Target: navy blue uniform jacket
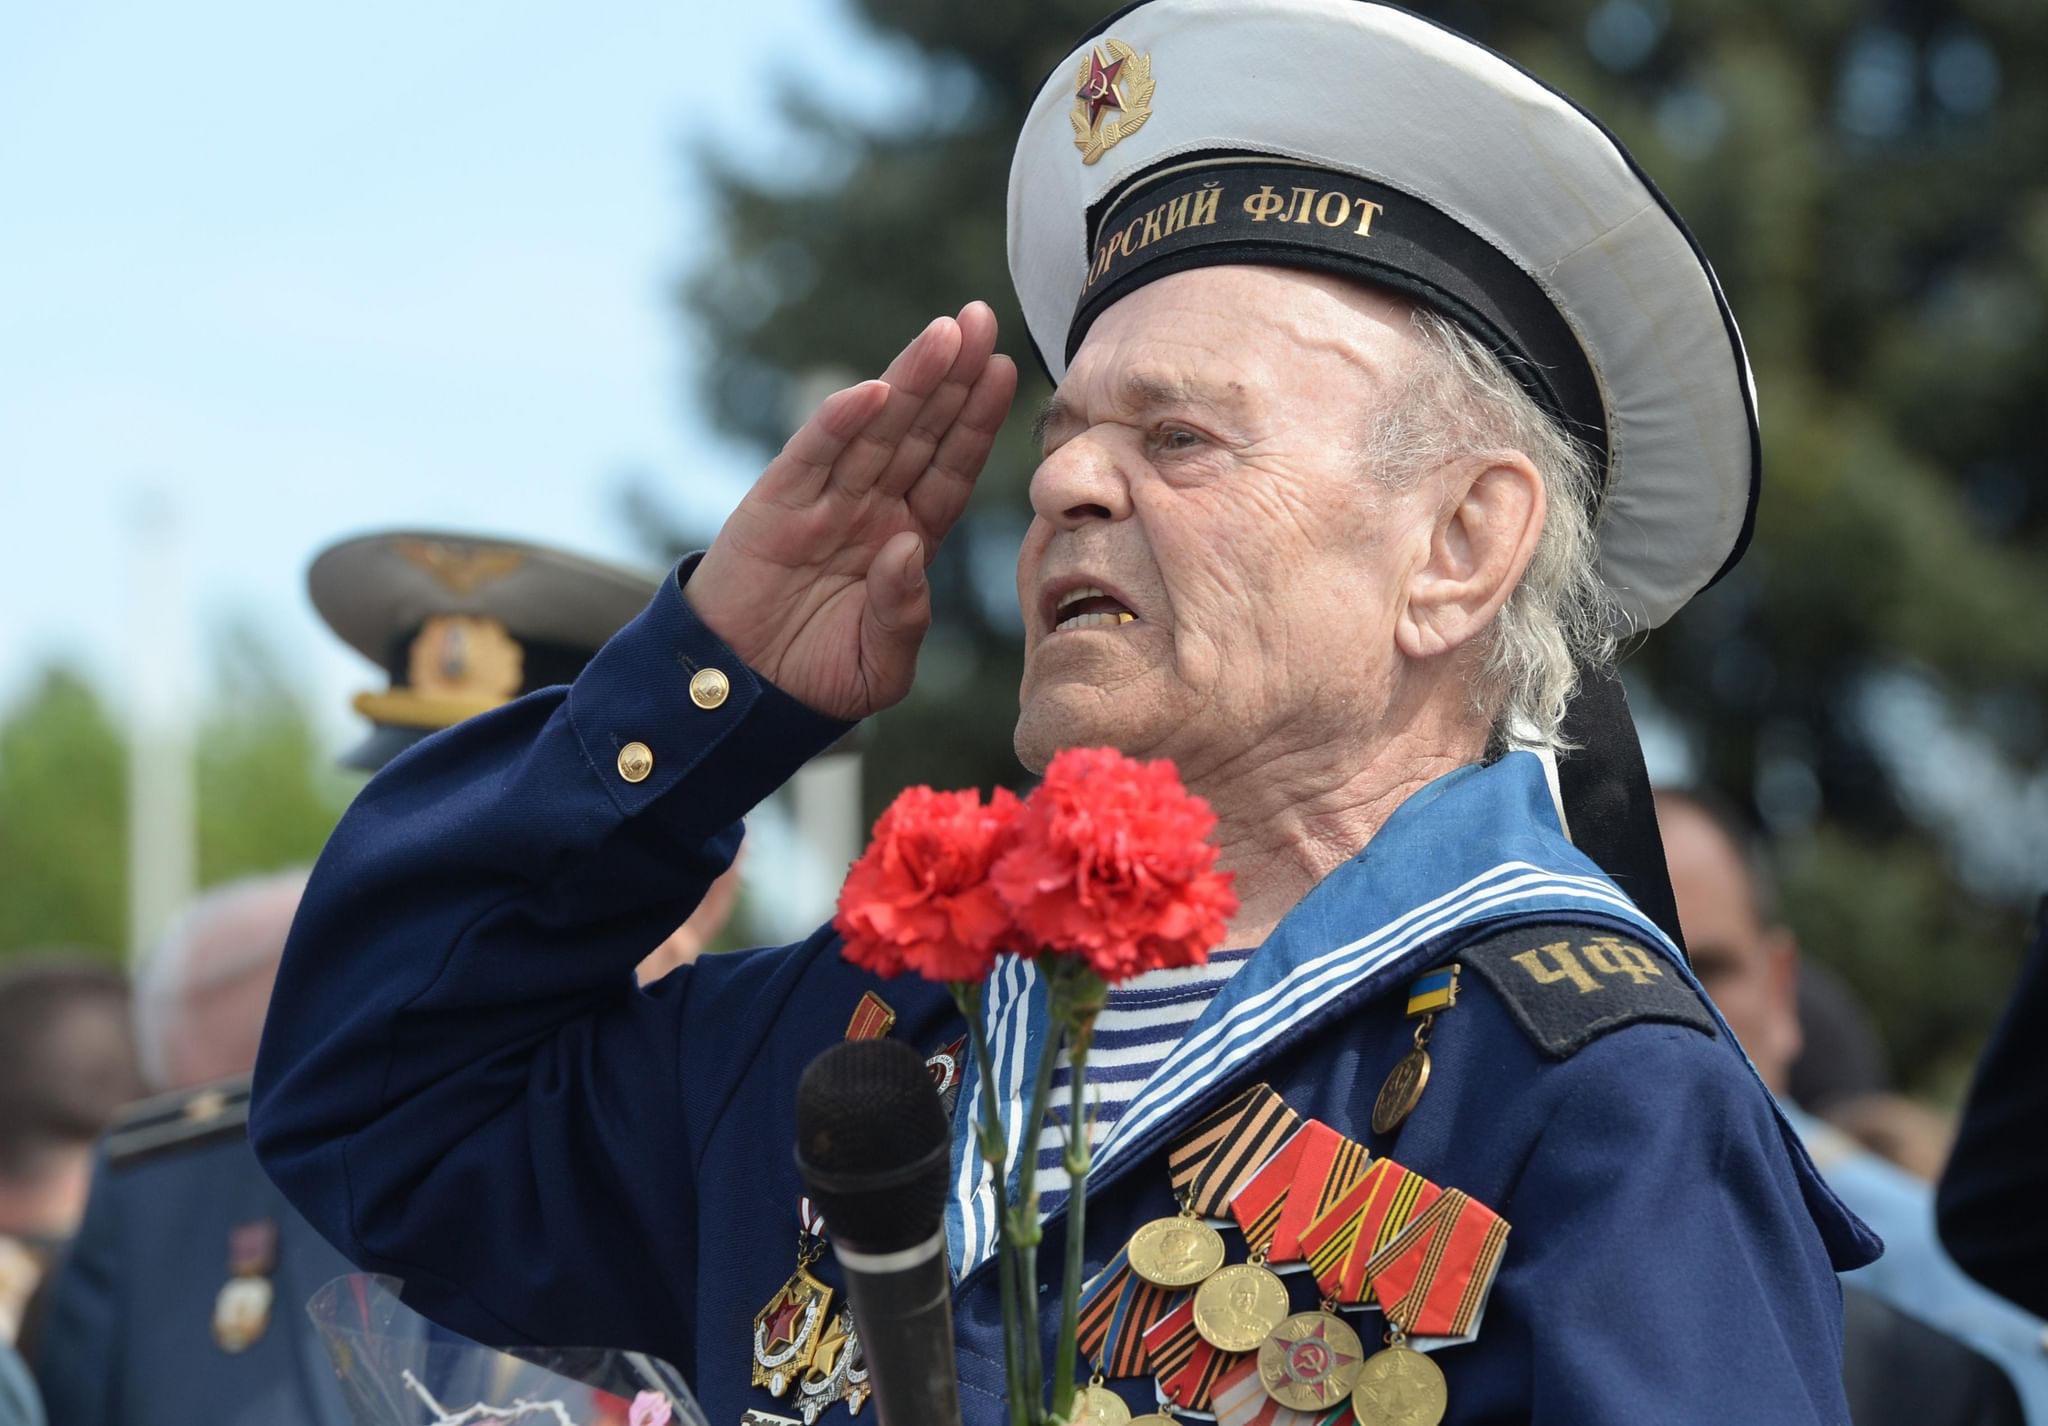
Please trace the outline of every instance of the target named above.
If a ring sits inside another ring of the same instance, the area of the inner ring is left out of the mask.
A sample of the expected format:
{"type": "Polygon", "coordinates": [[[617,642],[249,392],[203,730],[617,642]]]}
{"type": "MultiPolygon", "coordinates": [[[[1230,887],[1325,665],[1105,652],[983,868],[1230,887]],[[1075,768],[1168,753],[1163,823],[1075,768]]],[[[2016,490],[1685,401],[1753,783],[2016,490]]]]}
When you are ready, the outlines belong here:
{"type": "MultiPolygon", "coordinates": [[[[276,988],[257,1074],[253,1137],[267,1168],[308,1217],[362,1266],[403,1278],[412,1305],[456,1329],[497,1344],[607,1345],[652,1351],[683,1369],[716,1426],[731,1426],[747,1408],[793,1414],[749,1381],[752,1319],[793,1269],[800,1187],[792,1162],[793,1090],[808,1059],[841,1037],[863,992],[877,989],[899,1013],[894,1033],[922,1050],[953,1039],[963,1027],[941,987],[877,980],[843,962],[828,928],[795,947],[707,958],[640,991],[632,972],[731,860],[745,812],[843,731],[758,678],[696,620],[673,579],[578,678],[421,743],[364,789],[314,872],[276,988]],[[686,687],[704,666],[727,673],[732,694],[714,710],[694,706],[686,687]],[[636,740],[653,750],[653,773],[636,785],[618,774],[618,750],[636,740]]],[[[1215,1000],[1117,1126],[1091,1178],[1086,1257],[1099,1267],[1140,1223],[1173,1210],[1164,1158],[1180,1126],[1257,1080],[1371,1149],[1496,1208],[1514,1228],[1476,1341],[1441,1349],[1453,1423],[1844,1423],[1836,1269],[1867,1262],[1879,1246],[1822,1184],[1741,1053],[1657,931],[1560,834],[1537,760],[1522,754],[1450,775],[1410,799],[1366,849],[1309,895],[1215,1000]],[[1402,992],[1423,969],[1463,959],[1468,990],[1437,1022],[1434,1073],[1418,1111],[1390,1137],[1370,1130],[1372,1100],[1411,1037],[1402,992]],[[1543,959],[1517,971],[1514,953],[1617,933],[1653,950],[1656,970],[1585,992],[1543,959]]],[[[964,1409],[969,1426],[1003,1420],[1000,1319],[981,1186],[964,1156],[951,1222],[964,1409]]],[[[988,1011],[999,1057],[1034,1038],[1032,977],[1021,963],[998,975],[988,1011]]],[[[1065,1218],[1053,1216],[1040,1261],[1061,1261],[1065,1218]]],[[[1149,1409],[1150,1382],[1115,1384],[1149,1409]]]]}
{"type": "Polygon", "coordinates": [[[40,1349],[34,1366],[52,1421],[69,1426],[350,1426],[334,1368],[303,1306],[321,1286],[352,1267],[293,1210],[264,1174],[238,1124],[229,1132],[130,1163],[98,1162],[86,1215],[53,1285],[40,1349]],[[216,1297],[229,1275],[230,1235],[237,1225],[262,1220],[277,1224],[271,1317],[264,1334],[238,1354],[223,1351],[212,1334],[216,1297]]]}

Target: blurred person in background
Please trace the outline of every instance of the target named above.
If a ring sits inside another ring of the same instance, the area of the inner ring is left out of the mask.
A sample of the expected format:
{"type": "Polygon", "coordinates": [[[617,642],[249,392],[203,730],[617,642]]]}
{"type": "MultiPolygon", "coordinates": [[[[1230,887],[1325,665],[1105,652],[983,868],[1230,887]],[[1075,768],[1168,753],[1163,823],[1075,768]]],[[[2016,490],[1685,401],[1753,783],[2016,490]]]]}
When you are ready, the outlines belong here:
{"type": "Polygon", "coordinates": [[[2037,906],[2031,942],[2006,1010],[1978,1066],[1961,1119],[1956,1145],[1939,1188],[1939,1223],[1943,1242],[1974,1278],[2032,1312],[2048,1313],[2048,1110],[2048,898],[2037,906]]]}
{"type": "Polygon", "coordinates": [[[301,869],[229,883],[198,898],[149,952],[138,974],[135,1031],[155,1096],[121,1115],[102,1147],[83,1224],[53,1283],[40,1343],[30,1354],[52,1419],[81,1426],[347,1425],[348,1418],[320,1344],[300,1308],[308,1296],[349,1267],[285,1201],[258,1167],[246,1139],[247,1084],[279,959],[305,880],[301,869]]]}
{"type": "Polygon", "coordinates": [[[65,1243],[77,1229],[86,1204],[94,1142],[121,1107],[144,1092],[129,1026],[129,986],[119,971],[83,959],[38,957],[0,971],[0,1343],[12,1343],[20,1332],[29,1301],[65,1243]]]}
{"type": "MultiPolygon", "coordinates": [[[[247,1088],[280,955],[306,879],[301,869],[220,887],[199,899],[148,956],[140,973],[136,1030],[154,1098],[125,1115],[106,1143],[84,1228],[54,1288],[36,1369],[54,1419],[81,1426],[348,1426],[330,1362],[302,1307],[326,1281],[353,1270],[284,1199],[258,1166],[246,1140],[247,1088]]],[[[354,699],[372,727],[341,763],[371,772],[435,732],[575,673],[646,599],[654,579],[549,548],[476,536],[398,531],[347,539],[321,552],[308,571],[310,599],[337,634],[387,671],[389,685],[354,699]]],[[[678,931],[667,956],[692,954],[719,931],[717,913],[678,931]]]]}
{"type": "Polygon", "coordinates": [[[1738,815],[1711,795],[1660,790],[1655,801],[1678,908],[1695,972],[1804,1140],[1819,1170],[1847,1205],[1883,1237],[1887,1250],[1876,1263],[1843,1275],[1845,1312],[1844,1372],[1853,1418],[1861,1426],[1891,1423],[2029,1421],[2048,1426],[2048,1357],[2043,1356],[2044,1325],[1967,1281],[1935,1239],[1929,1186],[1793,1104],[1787,1092],[1789,1068],[1801,1049],[1797,939],[1779,918],[1775,881],[1758,843],[1738,815]]]}

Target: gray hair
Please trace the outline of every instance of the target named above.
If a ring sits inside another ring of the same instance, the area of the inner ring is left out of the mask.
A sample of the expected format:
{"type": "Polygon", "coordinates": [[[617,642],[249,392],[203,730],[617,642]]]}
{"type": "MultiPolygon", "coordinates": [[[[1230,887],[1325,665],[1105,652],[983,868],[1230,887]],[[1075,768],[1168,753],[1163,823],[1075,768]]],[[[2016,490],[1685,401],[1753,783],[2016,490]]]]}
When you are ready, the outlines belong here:
{"type": "Polygon", "coordinates": [[[1429,309],[1416,308],[1411,319],[1416,343],[1401,392],[1376,415],[1365,444],[1369,469],[1390,486],[1405,487],[1460,456],[1512,449],[1526,456],[1545,481],[1548,507],[1544,527],[1524,574],[1485,636],[1474,693],[1475,711],[1492,718],[1492,745],[1566,751],[1561,725],[1582,665],[1598,665],[1613,657],[1615,618],[1612,600],[1598,572],[1594,513],[1598,487],[1597,457],[1537,405],[1501,359],[1461,326],[1429,309]]]}
{"type": "Polygon", "coordinates": [[[282,957],[291,914],[310,874],[305,867],[246,877],[209,889],[186,906],[145,955],[136,973],[133,1012],[136,1044],[143,1074],[155,1090],[187,1087],[178,1054],[192,1006],[209,992],[274,970],[282,957]]]}

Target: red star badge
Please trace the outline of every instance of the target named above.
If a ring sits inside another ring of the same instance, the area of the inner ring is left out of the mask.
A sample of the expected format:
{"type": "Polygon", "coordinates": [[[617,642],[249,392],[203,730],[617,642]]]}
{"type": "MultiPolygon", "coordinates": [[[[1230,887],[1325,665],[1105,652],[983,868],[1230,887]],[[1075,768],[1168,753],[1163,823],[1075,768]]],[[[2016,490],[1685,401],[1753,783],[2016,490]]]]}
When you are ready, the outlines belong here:
{"type": "Polygon", "coordinates": [[[1126,62],[1123,58],[1110,61],[1099,48],[1091,52],[1089,72],[1077,91],[1088,107],[1088,122],[1091,127],[1097,122],[1104,108],[1124,109],[1123,101],[1115,87],[1126,62]]]}
{"type": "Polygon", "coordinates": [[[796,1323],[802,1313],[804,1300],[794,1293],[785,1292],[782,1301],[774,1308],[769,1322],[768,1347],[771,1352],[796,1341],[796,1323]]]}

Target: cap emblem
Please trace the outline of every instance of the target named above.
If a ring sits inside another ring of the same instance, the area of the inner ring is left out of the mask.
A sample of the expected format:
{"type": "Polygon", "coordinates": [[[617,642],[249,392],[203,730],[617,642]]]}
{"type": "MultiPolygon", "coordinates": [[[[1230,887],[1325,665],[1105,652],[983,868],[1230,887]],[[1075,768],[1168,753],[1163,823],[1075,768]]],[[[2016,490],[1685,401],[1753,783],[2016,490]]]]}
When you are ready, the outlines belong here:
{"type": "Polygon", "coordinates": [[[1094,164],[1107,150],[1148,121],[1156,83],[1151,76],[1151,56],[1139,54],[1125,42],[1109,38],[1086,53],[1076,76],[1076,96],[1070,114],[1075,144],[1085,164],[1094,164]]]}
{"type": "Polygon", "coordinates": [[[430,576],[446,591],[459,597],[470,595],[484,585],[505,577],[523,566],[527,558],[521,551],[462,543],[407,538],[394,541],[393,548],[398,556],[430,576]]]}
{"type": "Polygon", "coordinates": [[[409,649],[409,685],[418,694],[431,697],[482,698],[492,705],[517,697],[522,686],[524,650],[499,621],[478,616],[442,615],[427,619],[409,649]]]}

